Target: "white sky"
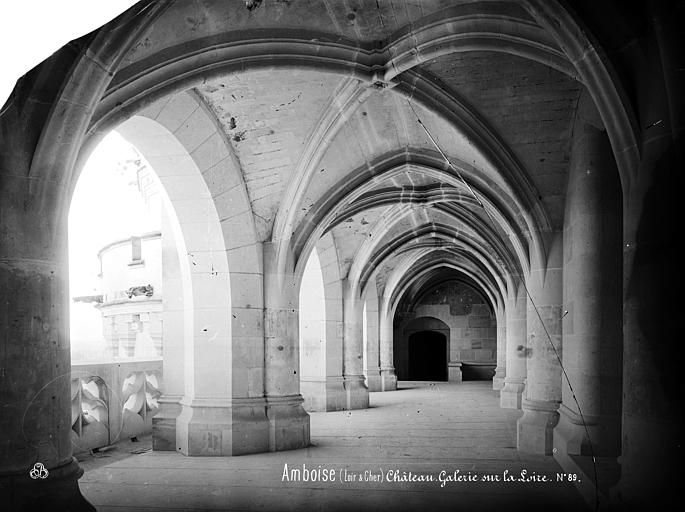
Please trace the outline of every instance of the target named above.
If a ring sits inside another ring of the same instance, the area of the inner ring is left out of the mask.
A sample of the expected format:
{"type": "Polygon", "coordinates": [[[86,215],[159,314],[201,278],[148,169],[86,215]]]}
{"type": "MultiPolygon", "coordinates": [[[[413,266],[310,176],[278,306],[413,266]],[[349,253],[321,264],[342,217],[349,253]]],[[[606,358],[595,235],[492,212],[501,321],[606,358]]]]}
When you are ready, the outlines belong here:
{"type": "Polygon", "coordinates": [[[0,61],[2,65],[0,72],[0,109],[4,104],[18,79],[61,47],[70,41],[88,33],[112,19],[135,3],[135,0],[9,0],[1,2],[0,11],[0,61]]]}
{"type": "Polygon", "coordinates": [[[136,150],[116,132],[110,132],[92,153],[77,183],[70,209],[69,216],[70,289],[72,296],[98,293],[99,283],[97,276],[99,269],[97,253],[103,246],[115,240],[160,229],[160,221],[149,214],[137,187],[136,176],[136,166],[128,162],[141,158],[136,150]]]}

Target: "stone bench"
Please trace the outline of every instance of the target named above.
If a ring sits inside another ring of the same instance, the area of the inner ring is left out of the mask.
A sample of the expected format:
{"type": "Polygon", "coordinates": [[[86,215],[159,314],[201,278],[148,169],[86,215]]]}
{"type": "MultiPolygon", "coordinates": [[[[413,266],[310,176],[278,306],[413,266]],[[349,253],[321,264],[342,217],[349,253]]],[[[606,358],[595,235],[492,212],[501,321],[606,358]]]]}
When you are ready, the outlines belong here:
{"type": "Polygon", "coordinates": [[[495,374],[496,365],[496,361],[459,361],[457,362],[449,362],[448,367],[449,381],[454,382],[460,382],[466,380],[491,380],[495,374]]]}

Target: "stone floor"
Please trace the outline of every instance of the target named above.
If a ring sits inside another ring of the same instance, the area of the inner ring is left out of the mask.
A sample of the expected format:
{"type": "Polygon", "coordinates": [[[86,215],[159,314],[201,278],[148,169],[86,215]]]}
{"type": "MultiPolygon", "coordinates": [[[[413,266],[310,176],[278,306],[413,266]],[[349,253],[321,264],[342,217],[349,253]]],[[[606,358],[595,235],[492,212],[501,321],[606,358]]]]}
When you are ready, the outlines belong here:
{"type": "Polygon", "coordinates": [[[144,451],[146,441],[122,445],[112,452],[81,462],[86,471],[80,482],[81,491],[100,511],[201,510],[430,510],[585,510],[585,505],[572,484],[557,482],[557,473],[562,471],[552,457],[524,455],[517,452],[515,423],[521,412],[500,409],[490,382],[464,382],[459,384],[437,383],[405,383],[399,391],[371,394],[371,408],[352,412],[315,413],[311,415],[312,447],[305,449],[228,458],[190,458],[175,453],[144,451]],[[457,469],[462,476],[502,478],[504,471],[518,478],[523,470],[550,478],[552,482],[447,482],[442,488],[439,479],[441,470],[452,476],[457,469]],[[335,482],[283,481],[284,464],[290,469],[335,470],[335,482]],[[396,472],[432,478],[436,481],[412,482],[388,481],[396,472]],[[340,481],[345,472],[349,479],[356,474],[356,481],[340,481]]]}

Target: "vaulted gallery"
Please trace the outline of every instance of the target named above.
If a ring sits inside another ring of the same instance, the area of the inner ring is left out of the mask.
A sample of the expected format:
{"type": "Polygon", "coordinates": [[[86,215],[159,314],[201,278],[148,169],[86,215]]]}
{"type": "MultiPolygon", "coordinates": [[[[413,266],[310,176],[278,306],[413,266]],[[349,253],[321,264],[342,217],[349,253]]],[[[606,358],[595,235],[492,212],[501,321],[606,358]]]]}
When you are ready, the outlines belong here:
{"type": "Polygon", "coordinates": [[[538,456],[585,480],[578,493],[621,511],[650,502],[670,504],[681,447],[675,428],[682,415],[676,367],[681,350],[672,343],[677,300],[670,269],[675,260],[675,235],[664,221],[674,208],[682,150],[681,59],[676,21],[683,3],[647,2],[628,7],[618,2],[494,1],[158,1],[141,1],[106,26],[67,45],[19,80],[0,117],[0,210],[3,325],[0,481],[17,511],[44,500],[86,510],[77,482],[81,472],[74,458],[70,363],[67,221],[72,195],[88,158],[108,134],[115,132],[140,152],[162,197],[162,389],[152,424],[152,452],[176,452],[175,457],[230,457],[311,448],[313,415],[381,409],[384,395],[401,402],[406,385],[467,389],[471,382],[508,415],[517,453],[538,456]],[[50,486],[38,487],[26,476],[37,461],[51,472],[50,486]]]}

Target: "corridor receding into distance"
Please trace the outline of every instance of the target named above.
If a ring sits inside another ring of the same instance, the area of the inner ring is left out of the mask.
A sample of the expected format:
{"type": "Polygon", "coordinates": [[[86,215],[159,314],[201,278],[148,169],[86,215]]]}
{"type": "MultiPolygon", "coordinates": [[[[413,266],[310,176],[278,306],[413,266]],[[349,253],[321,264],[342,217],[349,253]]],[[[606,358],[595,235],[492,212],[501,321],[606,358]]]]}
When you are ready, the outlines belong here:
{"type": "Polygon", "coordinates": [[[0,500],[14,510],[500,510],[667,509],[673,504],[682,449],[679,368],[682,348],[670,331],[678,317],[672,271],[680,257],[668,224],[682,181],[682,74],[676,17],[657,0],[630,7],[617,0],[194,0],[141,0],[113,21],[65,46],[21,79],[0,114],[0,301],[4,328],[0,353],[0,500]]]}

